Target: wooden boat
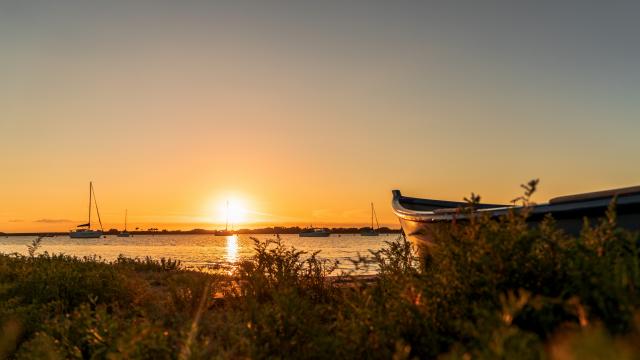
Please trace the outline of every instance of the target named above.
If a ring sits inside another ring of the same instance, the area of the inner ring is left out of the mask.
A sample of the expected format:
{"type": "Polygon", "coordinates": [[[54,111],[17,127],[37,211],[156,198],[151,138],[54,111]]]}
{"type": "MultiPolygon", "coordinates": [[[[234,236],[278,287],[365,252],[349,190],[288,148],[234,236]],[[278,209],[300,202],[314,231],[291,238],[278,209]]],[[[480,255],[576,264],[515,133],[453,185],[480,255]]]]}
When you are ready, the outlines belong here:
{"type": "Polygon", "coordinates": [[[325,228],[308,228],[310,229],[305,229],[299,233],[299,237],[329,237],[331,233],[329,229],[325,228]]]}
{"type": "Polygon", "coordinates": [[[88,222],[77,226],[78,229],[69,232],[69,238],[100,238],[103,234],[103,230],[96,199],[94,189],[90,181],[89,194],[89,201],[88,222]],[[91,230],[92,199],[93,196],[93,202],[95,205],[98,218],[101,230],[91,230]]]}
{"type": "Polygon", "coordinates": [[[379,236],[379,225],[376,213],[375,212],[373,203],[371,203],[371,227],[363,230],[360,233],[361,236],[379,236]],[[374,216],[377,225],[377,229],[374,229],[373,225],[374,223],[374,216]]]}
{"type": "MultiPolygon", "coordinates": [[[[617,223],[620,227],[632,230],[640,230],[640,186],[630,187],[580,194],[557,197],[552,199],[547,203],[532,206],[527,221],[533,225],[541,222],[545,215],[550,214],[555,220],[559,228],[570,234],[578,234],[583,226],[585,218],[592,222],[604,216],[609,205],[615,198],[616,204],[617,223]]],[[[434,229],[437,224],[450,223],[454,221],[465,221],[471,214],[460,210],[468,204],[459,202],[425,199],[403,196],[399,190],[393,190],[392,209],[399,219],[404,233],[411,242],[419,246],[429,246],[434,245],[433,236],[434,229]]],[[[491,218],[496,218],[507,215],[510,210],[516,211],[523,207],[495,204],[478,204],[474,210],[478,213],[488,213],[491,218]]]]}

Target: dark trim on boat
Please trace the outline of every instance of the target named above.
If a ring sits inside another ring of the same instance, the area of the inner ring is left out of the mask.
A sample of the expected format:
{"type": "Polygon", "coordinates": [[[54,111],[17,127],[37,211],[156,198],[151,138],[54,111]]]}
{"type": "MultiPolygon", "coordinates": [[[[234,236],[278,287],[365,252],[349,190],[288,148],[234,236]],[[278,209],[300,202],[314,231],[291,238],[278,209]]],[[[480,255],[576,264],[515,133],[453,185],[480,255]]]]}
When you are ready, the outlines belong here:
{"type": "MultiPolygon", "coordinates": [[[[572,234],[580,233],[585,219],[593,221],[604,216],[611,202],[615,199],[617,224],[621,227],[633,230],[640,230],[640,186],[589,193],[565,196],[553,199],[548,203],[531,206],[527,221],[534,225],[540,222],[548,213],[555,219],[559,227],[572,234]]],[[[466,220],[471,213],[460,210],[468,204],[461,202],[457,202],[418,198],[403,196],[399,190],[393,190],[392,209],[399,219],[404,232],[412,241],[421,242],[430,242],[429,229],[430,224],[466,220]]],[[[495,218],[506,215],[511,211],[522,211],[522,206],[515,206],[488,204],[478,204],[475,208],[475,213],[488,213],[490,217],[495,218]]]]}
{"type": "MultiPolygon", "coordinates": [[[[398,199],[402,203],[402,207],[408,210],[421,211],[432,211],[438,209],[448,209],[464,207],[467,203],[463,202],[459,202],[438,200],[409,197],[401,195],[400,190],[392,190],[394,200],[398,199]]],[[[485,204],[480,204],[476,206],[477,209],[494,208],[504,207],[507,205],[485,204]]]]}
{"type": "Polygon", "coordinates": [[[550,199],[549,202],[551,204],[555,204],[571,202],[585,201],[604,198],[611,198],[614,196],[622,196],[636,194],[640,194],[640,186],[629,187],[609,190],[578,194],[558,197],[550,199]]]}

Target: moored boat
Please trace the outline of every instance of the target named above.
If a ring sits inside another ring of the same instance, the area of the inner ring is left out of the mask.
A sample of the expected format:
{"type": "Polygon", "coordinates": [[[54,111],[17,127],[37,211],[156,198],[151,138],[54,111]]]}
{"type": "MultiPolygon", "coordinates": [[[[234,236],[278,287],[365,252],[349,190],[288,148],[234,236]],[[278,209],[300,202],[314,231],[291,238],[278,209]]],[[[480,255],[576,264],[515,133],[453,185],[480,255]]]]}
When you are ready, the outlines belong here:
{"type": "Polygon", "coordinates": [[[128,209],[126,209],[125,212],[125,216],[124,229],[122,232],[118,233],[117,237],[130,237],[131,235],[127,230],[127,221],[128,209]]]}
{"type": "Polygon", "coordinates": [[[329,229],[325,228],[308,228],[310,229],[305,229],[299,233],[299,237],[329,237],[331,233],[329,229]]]}
{"type": "Polygon", "coordinates": [[[379,236],[379,225],[376,213],[375,212],[373,203],[371,203],[371,227],[363,230],[360,233],[361,236],[379,236]],[[374,229],[374,218],[375,218],[377,229],[374,229]]]}
{"type": "Polygon", "coordinates": [[[229,236],[234,235],[233,231],[229,231],[229,201],[227,201],[226,204],[226,225],[224,230],[218,230],[214,231],[214,236],[229,236]]]}
{"type": "Polygon", "coordinates": [[[89,201],[88,222],[77,226],[78,229],[69,232],[69,237],[74,238],[100,238],[103,234],[102,225],[96,199],[95,198],[95,194],[92,182],[90,182],[89,193],[89,201]],[[95,205],[98,218],[100,226],[100,230],[91,230],[92,199],[95,205]]]}
{"type": "Polygon", "coordinates": [[[379,232],[374,229],[368,228],[360,231],[360,236],[379,236],[379,232]]]}
{"type": "MultiPolygon", "coordinates": [[[[616,209],[616,219],[618,226],[632,230],[640,230],[640,186],[629,187],[596,192],[556,197],[547,203],[530,206],[527,222],[533,225],[539,224],[548,213],[553,217],[558,227],[570,234],[578,234],[583,227],[584,219],[595,220],[604,216],[610,203],[615,199],[616,209]]],[[[434,231],[438,224],[446,224],[455,221],[466,221],[472,213],[465,211],[460,211],[469,204],[462,202],[446,201],[403,196],[399,190],[394,190],[392,204],[393,211],[399,219],[405,236],[413,243],[419,246],[429,246],[434,245],[434,231]]],[[[514,206],[482,203],[474,206],[474,213],[487,213],[492,219],[507,215],[511,210],[518,211],[523,206],[514,206]]]]}
{"type": "Polygon", "coordinates": [[[69,235],[70,238],[100,238],[103,234],[104,233],[100,230],[82,229],[78,229],[70,232],[69,235]]]}

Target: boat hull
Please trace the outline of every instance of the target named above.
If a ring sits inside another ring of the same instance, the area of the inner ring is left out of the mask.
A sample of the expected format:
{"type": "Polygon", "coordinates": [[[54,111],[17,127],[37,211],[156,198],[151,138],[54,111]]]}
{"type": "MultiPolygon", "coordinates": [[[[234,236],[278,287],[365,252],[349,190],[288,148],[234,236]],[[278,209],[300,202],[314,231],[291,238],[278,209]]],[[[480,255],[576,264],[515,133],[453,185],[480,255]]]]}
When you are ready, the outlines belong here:
{"type": "Polygon", "coordinates": [[[130,233],[126,232],[122,232],[122,233],[117,234],[117,237],[131,237],[130,233]]]}
{"type": "MultiPolygon", "coordinates": [[[[585,219],[589,220],[590,224],[596,224],[599,219],[605,216],[610,203],[615,199],[616,203],[616,222],[619,227],[634,231],[640,230],[640,191],[616,192],[612,190],[605,196],[589,198],[588,194],[574,195],[551,200],[550,203],[532,206],[527,221],[531,226],[537,226],[547,215],[551,215],[555,220],[557,227],[572,235],[578,235],[583,228],[585,219]]],[[[453,222],[464,224],[471,214],[460,210],[466,203],[413,198],[403,196],[396,189],[393,193],[392,208],[399,220],[405,235],[411,242],[420,248],[428,248],[437,244],[436,233],[450,226],[453,222]]],[[[521,211],[522,207],[481,204],[476,207],[475,214],[486,214],[493,219],[497,219],[506,215],[511,211],[521,211]]]]}
{"type": "Polygon", "coordinates": [[[70,238],[99,238],[103,235],[102,231],[86,230],[82,231],[78,231],[70,232],[69,235],[70,238]]]}

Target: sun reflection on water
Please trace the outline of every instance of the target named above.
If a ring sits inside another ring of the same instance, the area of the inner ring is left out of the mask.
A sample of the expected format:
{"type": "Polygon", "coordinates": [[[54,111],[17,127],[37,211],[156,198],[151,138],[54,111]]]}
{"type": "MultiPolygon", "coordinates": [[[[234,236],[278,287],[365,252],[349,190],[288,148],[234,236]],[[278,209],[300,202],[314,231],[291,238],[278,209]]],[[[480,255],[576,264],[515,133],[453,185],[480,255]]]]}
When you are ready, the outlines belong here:
{"type": "Polygon", "coordinates": [[[227,261],[230,263],[234,263],[237,261],[238,251],[238,239],[237,235],[232,235],[226,237],[227,242],[226,243],[227,261]]]}

